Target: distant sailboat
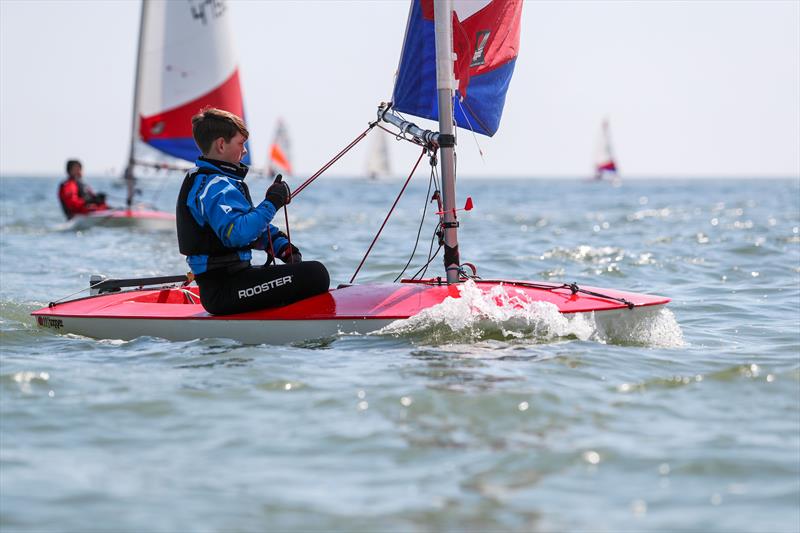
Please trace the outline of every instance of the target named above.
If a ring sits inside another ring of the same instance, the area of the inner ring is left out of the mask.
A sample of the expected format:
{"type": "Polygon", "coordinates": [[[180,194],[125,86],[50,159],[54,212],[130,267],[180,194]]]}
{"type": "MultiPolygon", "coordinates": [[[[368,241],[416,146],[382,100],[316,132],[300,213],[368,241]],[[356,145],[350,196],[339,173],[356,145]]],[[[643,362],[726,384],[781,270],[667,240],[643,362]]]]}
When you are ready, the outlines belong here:
{"type": "Polygon", "coordinates": [[[373,180],[388,177],[391,173],[389,158],[389,152],[386,140],[386,135],[379,131],[374,135],[368,156],[366,166],[366,172],[368,177],[373,180]]]}
{"type": "Polygon", "coordinates": [[[287,177],[292,175],[293,171],[291,161],[290,142],[287,129],[283,120],[279,119],[277,123],[275,133],[269,151],[267,169],[267,176],[274,176],[277,174],[281,174],[287,177]]]}
{"type": "Polygon", "coordinates": [[[183,170],[191,166],[183,164],[179,160],[193,163],[200,153],[193,140],[191,130],[191,117],[207,106],[222,108],[243,117],[243,102],[228,4],[223,0],[211,2],[182,2],[158,0],[142,0],[132,117],[132,130],[128,161],[124,176],[127,187],[126,209],[98,213],[79,222],[86,226],[105,225],[112,222],[117,226],[174,228],[175,218],[173,213],[134,208],[133,203],[136,192],[136,180],[134,172],[137,167],[170,170],[183,170]]]}
{"type": "Polygon", "coordinates": [[[594,171],[594,180],[602,180],[611,175],[613,181],[618,181],[619,179],[617,166],[615,158],[613,154],[610,136],[608,119],[606,117],[603,121],[596,145],[596,151],[594,171]]]}

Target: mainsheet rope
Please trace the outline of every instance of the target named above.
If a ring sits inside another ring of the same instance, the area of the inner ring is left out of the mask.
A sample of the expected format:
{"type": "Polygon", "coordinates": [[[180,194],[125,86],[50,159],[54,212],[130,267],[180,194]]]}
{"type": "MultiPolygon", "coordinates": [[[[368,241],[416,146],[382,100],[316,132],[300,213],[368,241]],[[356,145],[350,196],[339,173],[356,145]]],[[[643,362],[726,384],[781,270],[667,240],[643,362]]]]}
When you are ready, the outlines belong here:
{"type": "MultiPolygon", "coordinates": [[[[417,168],[422,158],[430,148],[421,144],[414,139],[406,137],[402,132],[396,133],[379,124],[379,121],[374,121],[369,123],[369,127],[350,142],[350,143],[325,164],[314,174],[296,188],[290,195],[292,199],[325,172],[329,168],[367,136],[370,131],[376,126],[380,129],[392,135],[398,140],[405,140],[422,147],[422,153],[415,164],[404,185],[381,226],[350,281],[352,283],[363,265],[386,224],[400,198],[404,192],[410,180],[417,168]]],[[[283,208],[284,210],[287,239],[291,248],[291,240],[289,228],[288,209],[285,204],[283,208]]],[[[269,240],[269,245],[274,257],[274,249],[272,249],[272,239],[268,234],[269,240]]],[[[429,258],[428,265],[432,259],[433,258],[429,258]]]]}
{"type": "Polygon", "coordinates": [[[315,180],[349,151],[362,140],[363,140],[370,131],[377,125],[377,121],[369,123],[368,129],[365,130],[335,156],[324,165],[318,171],[299,186],[292,192],[291,196],[292,200],[296,196],[311,183],[315,180]]]}
{"type": "Polygon", "coordinates": [[[378,231],[350,280],[349,283],[352,284],[376,242],[398,203],[415,172],[424,155],[427,153],[427,149],[423,148],[419,157],[412,169],[399,193],[391,207],[378,231]]]}
{"type": "MultiPolygon", "coordinates": [[[[398,282],[406,271],[413,260],[417,250],[428,207],[429,198],[431,198],[431,189],[433,185],[435,176],[436,160],[435,153],[431,158],[431,171],[429,179],[428,188],[425,197],[425,203],[423,207],[422,214],[414,246],[409,258],[401,271],[394,280],[394,282],[398,282]]],[[[429,257],[430,255],[430,249],[429,251],[429,257]]]]}

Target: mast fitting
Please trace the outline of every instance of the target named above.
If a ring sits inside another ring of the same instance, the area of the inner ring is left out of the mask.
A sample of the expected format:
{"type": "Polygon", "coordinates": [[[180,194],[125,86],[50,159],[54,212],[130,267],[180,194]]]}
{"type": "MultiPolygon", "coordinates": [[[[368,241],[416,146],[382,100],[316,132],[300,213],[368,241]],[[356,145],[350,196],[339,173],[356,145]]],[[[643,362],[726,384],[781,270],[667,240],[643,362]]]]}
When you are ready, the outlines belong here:
{"type": "Polygon", "coordinates": [[[439,147],[443,148],[448,147],[456,147],[456,139],[454,135],[450,134],[444,134],[440,133],[438,137],[438,141],[439,147]]]}

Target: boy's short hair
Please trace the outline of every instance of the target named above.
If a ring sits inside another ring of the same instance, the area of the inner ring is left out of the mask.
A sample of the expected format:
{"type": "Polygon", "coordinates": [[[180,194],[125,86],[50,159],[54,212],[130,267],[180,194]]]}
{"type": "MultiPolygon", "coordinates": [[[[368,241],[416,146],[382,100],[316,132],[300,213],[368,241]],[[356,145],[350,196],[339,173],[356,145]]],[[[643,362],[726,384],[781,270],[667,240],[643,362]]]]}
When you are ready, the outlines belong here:
{"type": "Polygon", "coordinates": [[[221,137],[228,143],[237,133],[241,133],[246,139],[249,138],[249,133],[241,118],[227,111],[211,107],[205,107],[196,115],[192,117],[192,133],[194,141],[202,153],[206,154],[210,151],[213,141],[221,137]]]}
{"type": "Polygon", "coordinates": [[[66,171],[69,175],[73,167],[77,165],[77,166],[82,167],[81,161],[73,159],[71,159],[67,161],[66,166],[66,171]]]}

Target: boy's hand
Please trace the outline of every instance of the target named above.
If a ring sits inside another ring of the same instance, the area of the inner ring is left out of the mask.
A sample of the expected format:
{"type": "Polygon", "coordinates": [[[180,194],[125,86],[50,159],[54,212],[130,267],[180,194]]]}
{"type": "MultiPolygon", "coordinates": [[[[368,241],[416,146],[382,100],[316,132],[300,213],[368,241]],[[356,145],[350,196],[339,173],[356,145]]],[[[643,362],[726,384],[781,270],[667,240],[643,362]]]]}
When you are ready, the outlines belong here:
{"type": "Polygon", "coordinates": [[[291,202],[291,192],[288,184],[282,181],[282,176],[279,174],[274,183],[267,189],[265,197],[267,201],[273,204],[278,211],[280,209],[285,205],[291,202]]]}
{"type": "Polygon", "coordinates": [[[280,259],[285,263],[290,264],[298,263],[302,261],[302,256],[299,250],[296,246],[292,245],[286,245],[282,251],[279,255],[280,259]]]}

